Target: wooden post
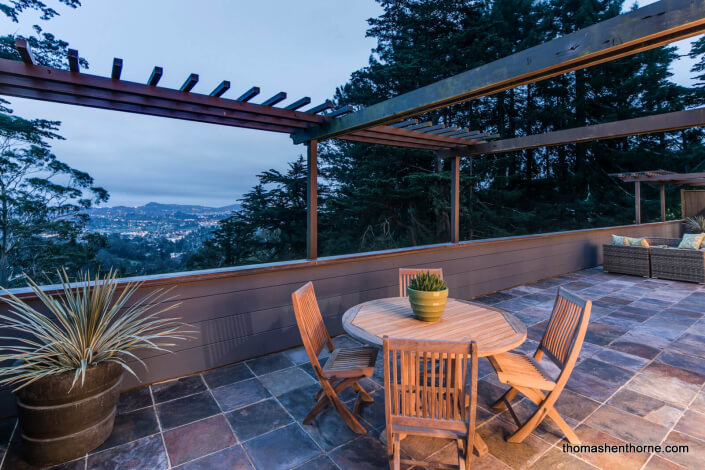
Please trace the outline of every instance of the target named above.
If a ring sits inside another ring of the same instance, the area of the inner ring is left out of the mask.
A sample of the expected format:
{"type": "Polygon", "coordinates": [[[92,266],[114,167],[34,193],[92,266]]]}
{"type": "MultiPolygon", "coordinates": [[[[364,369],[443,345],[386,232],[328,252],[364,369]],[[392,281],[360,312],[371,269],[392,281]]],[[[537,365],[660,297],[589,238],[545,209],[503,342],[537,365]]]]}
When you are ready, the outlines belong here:
{"type": "Polygon", "coordinates": [[[665,185],[661,183],[660,188],[660,199],[661,217],[661,221],[664,222],[666,221],[666,211],[665,190],[665,185]]]}
{"type": "Polygon", "coordinates": [[[306,255],[307,259],[312,260],[317,259],[317,140],[312,140],[307,143],[307,166],[308,170],[307,187],[307,240],[306,255]]]}
{"type": "Polygon", "coordinates": [[[452,243],[459,243],[460,237],[459,222],[460,224],[459,209],[460,202],[459,193],[459,189],[460,183],[459,179],[460,157],[457,156],[451,159],[451,220],[450,224],[451,240],[452,243]]]}
{"type": "Polygon", "coordinates": [[[636,180],[635,185],[635,223],[637,224],[641,224],[641,215],[640,192],[640,182],[636,180]]]}

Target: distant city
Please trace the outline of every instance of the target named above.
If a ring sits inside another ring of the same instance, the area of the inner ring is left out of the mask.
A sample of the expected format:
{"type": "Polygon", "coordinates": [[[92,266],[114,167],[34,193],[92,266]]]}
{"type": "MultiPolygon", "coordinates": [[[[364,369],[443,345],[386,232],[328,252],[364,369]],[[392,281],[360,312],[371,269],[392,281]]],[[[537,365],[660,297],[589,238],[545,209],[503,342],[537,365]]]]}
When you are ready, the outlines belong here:
{"type": "Polygon", "coordinates": [[[86,212],[91,217],[85,229],[88,232],[96,232],[107,236],[112,235],[118,235],[129,238],[138,238],[153,240],[165,238],[172,242],[180,241],[191,235],[202,234],[205,238],[219,221],[229,216],[232,212],[240,209],[240,205],[235,204],[218,208],[195,205],[163,204],[151,202],[145,205],[133,207],[125,206],[104,207],[92,209],[86,212]]]}

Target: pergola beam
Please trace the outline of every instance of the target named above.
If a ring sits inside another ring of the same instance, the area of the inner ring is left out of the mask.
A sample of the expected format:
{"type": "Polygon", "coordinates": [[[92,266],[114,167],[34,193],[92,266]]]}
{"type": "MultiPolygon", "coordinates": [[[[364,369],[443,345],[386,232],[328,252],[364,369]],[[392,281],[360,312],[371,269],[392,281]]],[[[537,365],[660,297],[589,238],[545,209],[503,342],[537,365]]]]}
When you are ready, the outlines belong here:
{"type": "Polygon", "coordinates": [[[115,80],[119,80],[120,79],[123,66],[123,60],[120,58],[114,58],[113,61],[112,69],[111,74],[111,78],[115,80]]]}
{"type": "Polygon", "coordinates": [[[306,144],[307,146],[307,232],[306,257],[310,260],[315,260],[318,256],[317,241],[318,237],[317,218],[317,140],[312,140],[306,144]]]}
{"type": "Polygon", "coordinates": [[[78,73],[80,71],[79,60],[79,54],[77,50],[73,49],[68,49],[68,55],[69,71],[78,73]]]}
{"type": "Polygon", "coordinates": [[[31,49],[26,39],[20,38],[16,38],[15,43],[15,47],[19,54],[22,60],[25,64],[32,65],[35,63],[34,58],[32,54],[31,49]]]}
{"type": "Polygon", "coordinates": [[[644,7],[595,24],[575,32],[490,63],[365,108],[351,114],[292,134],[294,144],[302,143],[315,138],[321,140],[386,123],[400,120],[425,112],[506,90],[651,49],[705,32],[705,0],[663,0],[644,7]]]}
{"type": "Polygon", "coordinates": [[[264,106],[268,106],[270,107],[286,99],[287,95],[285,92],[279,92],[270,98],[266,100],[261,104],[264,106]]]}
{"type": "Polygon", "coordinates": [[[193,89],[198,82],[199,80],[199,75],[194,73],[191,73],[184,83],[180,89],[180,91],[188,93],[189,92],[193,89]]]}
{"type": "Polygon", "coordinates": [[[309,97],[304,97],[287,106],[283,109],[294,110],[295,110],[307,105],[311,103],[311,98],[309,97]]]}
{"type": "Polygon", "coordinates": [[[456,149],[441,151],[439,155],[446,158],[451,158],[457,155],[468,156],[503,153],[527,149],[601,140],[651,133],[672,131],[705,125],[705,107],[696,109],[673,112],[613,122],[513,138],[500,140],[483,144],[471,145],[462,149],[456,149]]]}
{"type": "Polygon", "coordinates": [[[223,95],[230,87],[231,86],[230,81],[224,80],[208,95],[214,97],[219,97],[223,95]]]}
{"type": "Polygon", "coordinates": [[[236,101],[247,102],[256,96],[260,93],[260,88],[255,86],[251,88],[236,99],[236,101]]]}
{"type": "Polygon", "coordinates": [[[148,81],[148,85],[151,86],[156,86],[160,80],[163,74],[163,68],[158,66],[155,66],[152,72],[148,81]]]}
{"type": "Polygon", "coordinates": [[[459,173],[460,167],[460,157],[455,157],[451,159],[451,215],[450,227],[451,235],[451,243],[460,243],[460,230],[459,226],[460,220],[460,177],[459,173]]]}

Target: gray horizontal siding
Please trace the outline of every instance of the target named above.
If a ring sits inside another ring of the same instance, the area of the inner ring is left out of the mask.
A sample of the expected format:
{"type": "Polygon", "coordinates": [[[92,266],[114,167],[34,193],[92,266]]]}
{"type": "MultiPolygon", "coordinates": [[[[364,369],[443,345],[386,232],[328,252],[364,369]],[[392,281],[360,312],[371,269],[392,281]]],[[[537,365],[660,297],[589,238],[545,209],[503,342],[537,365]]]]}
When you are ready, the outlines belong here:
{"type": "MultiPolygon", "coordinates": [[[[313,281],[322,311],[331,334],[342,334],[341,317],[348,308],[366,300],[398,295],[398,267],[442,267],[453,297],[468,298],[601,264],[601,245],[609,241],[611,232],[631,236],[680,236],[680,221],[661,223],[477,241],[351,256],[326,258],[318,261],[247,267],[215,272],[202,272],[142,278],[146,283],[139,291],[145,294],[155,289],[174,287],[170,293],[181,306],[167,314],[179,316],[198,330],[197,338],[176,345],[171,354],[149,351],[140,355],[149,369],[136,365],[141,381],[126,375],[125,388],[179,376],[288,348],[301,343],[291,307],[290,293],[309,280],[313,281]]],[[[0,416],[12,414],[14,409],[11,394],[0,392],[0,416]]]]}

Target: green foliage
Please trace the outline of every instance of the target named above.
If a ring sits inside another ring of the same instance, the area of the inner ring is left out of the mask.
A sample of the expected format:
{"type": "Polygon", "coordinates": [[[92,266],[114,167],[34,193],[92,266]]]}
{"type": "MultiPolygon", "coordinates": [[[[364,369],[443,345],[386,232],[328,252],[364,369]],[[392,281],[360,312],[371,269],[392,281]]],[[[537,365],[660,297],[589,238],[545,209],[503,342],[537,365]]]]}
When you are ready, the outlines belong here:
{"type": "Polygon", "coordinates": [[[5,297],[0,297],[1,301],[9,305],[10,313],[0,316],[3,323],[2,328],[12,333],[0,338],[4,342],[0,352],[0,362],[8,364],[0,369],[0,384],[13,386],[15,391],[46,376],[74,371],[74,386],[80,377],[82,385],[88,368],[103,362],[115,362],[136,376],[126,361],[132,358],[145,365],[133,352],[142,349],[152,349],[164,351],[175,343],[164,341],[185,340],[190,332],[175,318],[161,318],[162,314],[178,307],[162,290],[154,290],[140,299],[132,300],[141,283],[130,283],[120,288],[114,270],[105,276],[92,278],[87,272],[79,274],[77,286],[72,286],[67,271],[59,272],[63,294],[61,297],[46,294],[31,278],[27,278],[28,285],[50,314],[44,314],[4,289],[5,297]]]}
{"type": "Polygon", "coordinates": [[[14,115],[7,106],[0,107],[0,285],[7,287],[19,283],[24,272],[35,278],[59,266],[64,266],[71,274],[89,266],[98,250],[106,244],[100,235],[82,235],[87,218],[82,212],[94,204],[107,201],[109,196],[106,190],[95,185],[91,176],[62,162],[51,152],[50,141],[63,138],[56,133],[60,123],[41,119],[28,120],[14,115]]]}
{"type": "Polygon", "coordinates": [[[690,217],[685,220],[686,229],[693,233],[701,233],[705,232],[705,216],[693,216],[695,217],[690,217]]]}
{"type": "Polygon", "coordinates": [[[409,282],[409,287],[414,290],[432,292],[447,290],[447,284],[436,274],[432,274],[428,271],[419,273],[409,282]]]}

